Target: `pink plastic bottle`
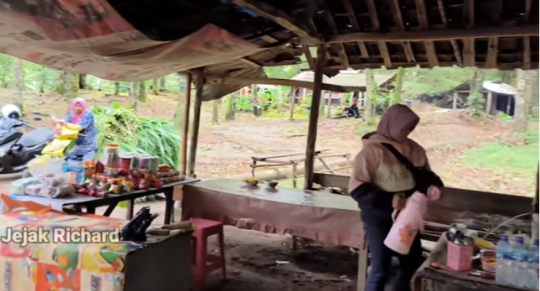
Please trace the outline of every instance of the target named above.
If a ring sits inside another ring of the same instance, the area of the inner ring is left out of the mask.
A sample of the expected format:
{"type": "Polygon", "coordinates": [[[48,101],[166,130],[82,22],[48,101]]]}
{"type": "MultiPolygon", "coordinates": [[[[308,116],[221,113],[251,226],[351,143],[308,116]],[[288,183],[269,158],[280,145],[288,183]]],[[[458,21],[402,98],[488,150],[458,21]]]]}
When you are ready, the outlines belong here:
{"type": "Polygon", "coordinates": [[[400,254],[405,255],[409,253],[412,244],[416,236],[423,227],[423,219],[427,209],[428,196],[416,191],[408,200],[404,209],[398,213],[395,210],[393,214],[394,223],[384,242],[385,245],[392,250],[400,254]]]}

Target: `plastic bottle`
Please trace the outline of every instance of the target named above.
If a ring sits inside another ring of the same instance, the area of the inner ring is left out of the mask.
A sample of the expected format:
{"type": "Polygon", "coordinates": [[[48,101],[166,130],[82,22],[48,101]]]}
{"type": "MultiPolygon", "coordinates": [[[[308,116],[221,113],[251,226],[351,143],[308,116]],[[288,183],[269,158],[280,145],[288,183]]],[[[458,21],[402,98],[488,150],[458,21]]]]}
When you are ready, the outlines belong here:
{"type": "Polygon", "coordinates": [[[502,285],[510,285],[510,281],[512,274],[512,249],[508,239],[508,235],[501,235],[499,241],[496,246],[497,265],[496,266],[496,282],[502,285]]]}
{"type": "Polygon", "coordinates": [[[527,284],[526,282],[528,265],[527,254],[528,256],[528,251],[524,243],[524,238],[520,236],[517,236],[515,242],[512,253],[513,262],[512,267],[511,285],[522,288],[525,288],[527,284]]]}
{"type": "Polygon", "coordinates": [[[526,275],[527,279],[526,280],[526,288],[533,290],[539,290],[539,243],[538,239],[535,239],[529,248],[528,255],[528,267],[526,275]]]}

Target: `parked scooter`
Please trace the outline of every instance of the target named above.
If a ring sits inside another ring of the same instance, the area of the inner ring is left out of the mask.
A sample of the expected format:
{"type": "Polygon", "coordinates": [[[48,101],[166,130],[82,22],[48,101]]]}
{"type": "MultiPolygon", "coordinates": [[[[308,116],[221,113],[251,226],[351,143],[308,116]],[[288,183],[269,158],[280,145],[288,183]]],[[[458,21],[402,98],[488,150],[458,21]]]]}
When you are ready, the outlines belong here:
{"type": "Polygon", "coordinates": [[[0,140],[0,179],[10,179],[19,178],[24,170],[26,170],[30,161],[40,154],[50,141],[54,140],[55,136],[54,132],[50,129],[46,128],[33,128],[25,122],[20,120],[2,118],[2,126],[4,130],[2,142],[0,140]],[[18,129],[24,127],[34,130],[24,134],[18,129]],[[11,127],[5,126],[5,123],[10,123],[11,127]]]}

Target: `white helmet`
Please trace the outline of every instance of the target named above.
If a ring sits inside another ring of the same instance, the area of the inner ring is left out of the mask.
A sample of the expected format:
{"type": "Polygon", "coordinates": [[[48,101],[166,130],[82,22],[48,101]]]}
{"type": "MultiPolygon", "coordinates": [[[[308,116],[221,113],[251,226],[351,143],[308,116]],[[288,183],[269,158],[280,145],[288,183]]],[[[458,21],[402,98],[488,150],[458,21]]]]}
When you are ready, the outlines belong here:
{"type": "Polygon", "coordinates": [[[16,119],[18,119],[22,116],[21,111],[16,105],[12,104],[6,104],[8,105],[4,105],[1,110],[3,118],[4,117],[16,119]]]}

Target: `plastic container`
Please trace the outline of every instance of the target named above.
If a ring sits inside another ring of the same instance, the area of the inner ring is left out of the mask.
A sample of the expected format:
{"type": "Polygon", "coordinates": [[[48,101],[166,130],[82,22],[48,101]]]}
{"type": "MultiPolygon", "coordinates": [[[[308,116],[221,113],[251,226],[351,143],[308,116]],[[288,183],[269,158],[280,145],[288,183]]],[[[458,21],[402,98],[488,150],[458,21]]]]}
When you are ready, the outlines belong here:
{"type": "Polygon", "coordinates": [[[427,209],[428,197],[422,193],[416,192],[408,199],[406,206],[400,213],[394,212],[393,217],[395,221],[391,229],[384,242],[385,245],[390,249],[400,254],[404,255],[408,254],[416,236],[423,226],[423,217],[427,209]]]}
{"type": "Polygon", "coordinates": [[[526,277],[528,266],[528,258],[527,260],[528,251],[524,243],[524,238],[521,236],[515,236],[515,244],[513,248],[512,255],[513,260],[511,281],[510,279],[511,285],[522,288],[526,288],[526,277]]]}
{"type": "Polygon", "coordinates": [[[474,246],[468,245],[458,245],[448,241],[447,246],[447,266],[452,269],[456,271],[463,272],[469,272],[472,268],[472,262],[474,246]]]}
{"type": "Polygon", "coordinates": [[[539,243],[538,239],[535,239],[529,248],[528,253],[528,265],[526,277],[526,288],[534,290],[539,290],[539,243]]]}
{"type": "Polygon", "coordinates": [[[511,281],[512,273],[512,249],[509,243],[508,236],[502,234],[499,241],[496,246],[497,263],[496,268],[496,283],[503,285],[510,285],[511,281]]]}

